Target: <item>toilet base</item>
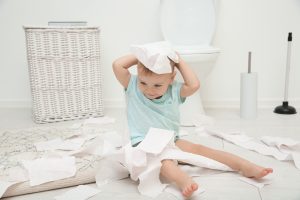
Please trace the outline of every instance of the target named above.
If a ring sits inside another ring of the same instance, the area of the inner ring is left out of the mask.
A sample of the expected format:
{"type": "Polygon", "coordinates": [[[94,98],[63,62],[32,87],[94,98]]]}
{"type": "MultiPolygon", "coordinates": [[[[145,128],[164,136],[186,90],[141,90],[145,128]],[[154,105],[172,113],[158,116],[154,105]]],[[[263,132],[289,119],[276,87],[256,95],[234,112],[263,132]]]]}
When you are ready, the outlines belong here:
{"type": "Polygon", "coordinates": [[[195,126],[195,123],[194,123],[196,116],[200,114],[204,115],[205,113],[205,111],[204,111],[199,91],[196,92],[196,93],[191,96],[187,97],[185,102],[181,105],[180,106],[180,125],[183,126],[195,126]]]}

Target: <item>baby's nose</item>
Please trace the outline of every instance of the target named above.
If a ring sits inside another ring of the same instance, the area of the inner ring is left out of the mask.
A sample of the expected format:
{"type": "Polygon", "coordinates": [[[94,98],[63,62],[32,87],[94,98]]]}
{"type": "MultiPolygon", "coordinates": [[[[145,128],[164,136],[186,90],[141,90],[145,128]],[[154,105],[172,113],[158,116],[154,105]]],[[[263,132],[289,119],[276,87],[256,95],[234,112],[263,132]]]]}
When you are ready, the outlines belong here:
{"type": "Polygon", "coordinates": [[[150,86],[146,87],[146,91],[152,91],[152,87],[148,87],[150,86]]]}
{"type": "Polygon", "coordinates": [[[154,92],[154,88],[150,87],[147,87],[146,90],[147,93],[153,93],[154,92]]]}

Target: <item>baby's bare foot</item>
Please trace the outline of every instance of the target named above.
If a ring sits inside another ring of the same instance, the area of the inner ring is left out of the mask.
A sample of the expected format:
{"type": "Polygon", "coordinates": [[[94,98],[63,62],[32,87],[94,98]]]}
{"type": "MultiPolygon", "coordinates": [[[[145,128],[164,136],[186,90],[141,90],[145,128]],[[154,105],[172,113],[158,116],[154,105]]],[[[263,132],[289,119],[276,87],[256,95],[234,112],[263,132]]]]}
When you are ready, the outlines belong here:
{"type": "Polygon", "coordinates": [[[193,193],[194,192],[198,189],[198,184],[194,182],[190,182],[188,183],[183,187],[182,188],[182,192],[183,196],[187,198],[191,196],[193,193]]]}
{"type": "Polygon", "coordinates": [[[242,175],[249,178],[254,178],[258,179],[263,177],[273,172],[273,169],[271,168],[266,168],[256,165],[252,163],[248,164],[241,170],[242,175]]]}

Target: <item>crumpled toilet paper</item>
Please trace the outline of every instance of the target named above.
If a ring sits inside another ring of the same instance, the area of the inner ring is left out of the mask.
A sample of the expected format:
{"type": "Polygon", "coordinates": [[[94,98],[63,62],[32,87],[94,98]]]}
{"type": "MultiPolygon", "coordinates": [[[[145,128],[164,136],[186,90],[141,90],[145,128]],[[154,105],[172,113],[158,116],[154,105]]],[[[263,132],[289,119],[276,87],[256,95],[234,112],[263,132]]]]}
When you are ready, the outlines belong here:
{"type": "MultiPolygon", "coordinates": [[[[125,146],[116,153],[109,155],[108,158],[115,161],[120,167],[113,165],[116,170],[116,173],[120,173],[120,175],[113,174],[111,178],[113,181],[117,177],[121,179],[126,177],[128,174],[124,170],[123,166],[127,169],[130,174],[130,178],[135,181],[139,180],[138,190],[143,195],[149,196],[153,198],[157,196],[165,189],[168,184],[161,183],[160,178],[161,161],[167,159],[176,160],[191,164],[196,166],[213,169],[227,171],[233,171],[231,168],[217,161],[198,155],[182,151],[175,146],[173,138],[175,134],[171,131],[162,129],[150,128],[150,129],[145,138],[137,147],[132,147],[130,143],[125,146]]],[[[104,172],[100,170],[96,180],[98,185],[104,185],[98,181],[108,181],[109,177],[107,175],[100,175],[104,172]]]]}
{"type": "Polygon", "coordinates": [[[170,73],[172,72],[172,68],[170,62],[171,59],[173,62],[177,63],[179,62],[179,58],[175,51],[173,50],[171,45],[169,42],[165,41],[159,41],[161,42],[147,43],[149,44],[139,45],[132,45],[131,47],[131,51],[142,64],[147,68],[153,72],[159,74],[170,73]]]}

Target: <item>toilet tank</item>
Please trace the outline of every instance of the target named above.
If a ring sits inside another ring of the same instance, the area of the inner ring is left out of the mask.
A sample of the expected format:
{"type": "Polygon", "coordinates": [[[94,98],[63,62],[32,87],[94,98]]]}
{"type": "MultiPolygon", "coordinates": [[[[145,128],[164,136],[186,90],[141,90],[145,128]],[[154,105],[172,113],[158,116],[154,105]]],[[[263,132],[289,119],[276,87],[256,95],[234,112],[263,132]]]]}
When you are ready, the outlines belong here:
{"type": "Polygon", "coordinates": [[[161,8],[160,12],[161,22],[161,30],[165,40],[169,41],[174,45],[192,45],[209,46],[212,40],[215,31],[216,23],[216,11],[215,0],[161,0],[161,8]]]}

